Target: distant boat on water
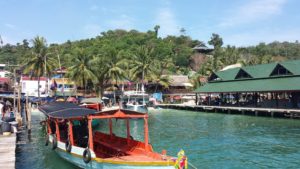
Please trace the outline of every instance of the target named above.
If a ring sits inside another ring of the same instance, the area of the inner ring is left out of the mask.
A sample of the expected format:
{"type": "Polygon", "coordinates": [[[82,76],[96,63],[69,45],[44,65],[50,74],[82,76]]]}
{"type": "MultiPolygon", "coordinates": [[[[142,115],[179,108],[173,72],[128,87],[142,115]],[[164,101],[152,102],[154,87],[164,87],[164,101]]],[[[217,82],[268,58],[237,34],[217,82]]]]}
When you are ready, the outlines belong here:
{"type": "Polygon", "coordinates": [[[149,96],[146,92],[142,91],[128,91],[124,92],[121,98],[122,108],[124,109],[131,110],[143,113],[147,113],[148,111],[147,104],[149,101],[149,96]]]}

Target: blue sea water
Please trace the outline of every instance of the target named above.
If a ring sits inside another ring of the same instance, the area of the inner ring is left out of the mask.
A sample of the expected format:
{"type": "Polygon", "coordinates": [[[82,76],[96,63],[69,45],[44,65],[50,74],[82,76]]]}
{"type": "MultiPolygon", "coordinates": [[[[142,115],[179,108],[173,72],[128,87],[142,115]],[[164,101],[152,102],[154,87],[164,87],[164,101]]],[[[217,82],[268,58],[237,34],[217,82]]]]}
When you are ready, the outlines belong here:
{"type": "MultiPolygon", "coordinates": [[[[149,129],[150,141],[155,150],[159,152],[165,149],[169,155],[175,156],[180,149],[184,150],[191,164],[198,168],[282,168],[299,168],[300,164],[300,120],[283,119],[259,117],[239,115],[231,115],[215,113],[209,113],[166,109],[150,110],[149,125],[149,129]]],[[[40,118],[33,117],[33,126],[30,139],[26,131],[19,135],[19,144],[17,149],[16,166],[17,169],[55,169],[59,168],[70,169],[76,167],[60,158],[55,152],[51,150],[50,146],[44,147],[44,128],[39,124],[40,118]]],[[[143,139],[142,131],[143,129],[142,121],[139,121],[131,123],[132,136],[137,139],[143,139]]],[[[126,126],[120,121],[116,121],[114,127],[126,126]]],[[[126,134],[120,131],[116,131],[121,135],[126,134]]]]}

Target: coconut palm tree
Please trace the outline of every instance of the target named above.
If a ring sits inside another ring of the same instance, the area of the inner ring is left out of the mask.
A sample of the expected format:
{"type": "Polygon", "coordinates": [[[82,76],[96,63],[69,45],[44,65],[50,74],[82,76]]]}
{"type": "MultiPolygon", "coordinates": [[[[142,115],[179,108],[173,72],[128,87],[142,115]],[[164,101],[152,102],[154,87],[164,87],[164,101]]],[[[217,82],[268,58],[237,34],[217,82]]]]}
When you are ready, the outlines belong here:
{"type": "MultiPolygon", "coordinates": [[[[49,76],[54,68],[55,62],[51,57],[51,53],[48,52],[47,48],[46,39],[42,37],[38,36],[32,40],[33,45],[32,50],[27,60],[26,59],[23,65],[24,65],[24,73],[28,73],[29,74],[31,78],[35,76],[38,80],[38,98],[40,98],[40,77],[44,75],[49,76]]],[[[46,82],[47,84],[48,82],[48,78],[46,82]]],[[[47,89],[47,85],[46,83],[46,87],[47,89]]]]}
{"type": "MultiPolygon", "coordinates": [[[[94,64],[94,71],[98,73],[96,74],[98,85],[100,86],[101,96],[103,95],[104,88],[104,84],[107,84],[108,82],[115,83],[117,86],[119,82],[125,78],[125,69],[124,69],[127,62],[127,60],[123,58],[120,54],[121,53],[114,48],[115,47],[105,46],[97,57],[95,57],[94,64]]],[[[114,89],[114,93],[115,95],[115,91],[114,89]]]]}
{"type": "Polygon", "coordinates": [[[135,77],[140,80],[141,80],[142,84],[144,84],[145,78],[150,76],[154,71],[155,67],[155,55],[154,48],[152,48],[145,46],[141,46],[139,47],[138,47],[136,52],[133,56],[131,64],[132,65],[131,70],[131,75],[135,77]]]}
{"type": "Polygon", "coordinates": [[[72,61],[73,62],[73,66],[69,67],[68,70],[67,77],[68,77],[76,83],[77,85],[85,87],[84,88],[84,95],[86,95],[86,93],[88,81],[92,81],[96,79],[96,77],[93,70],[93,65],[92,63],[93,59],[91,56],[87,55],[85,51],[81,48],[76,48],[74,57],[72,61]]]}

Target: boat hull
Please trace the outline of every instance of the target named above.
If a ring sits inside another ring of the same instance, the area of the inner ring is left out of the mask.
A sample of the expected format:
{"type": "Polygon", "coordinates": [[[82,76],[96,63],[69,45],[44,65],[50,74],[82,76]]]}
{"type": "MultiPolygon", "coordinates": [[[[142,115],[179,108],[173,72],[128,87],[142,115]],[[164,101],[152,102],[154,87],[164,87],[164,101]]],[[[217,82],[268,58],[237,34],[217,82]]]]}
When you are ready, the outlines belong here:
{"type": "Polygon", "coordinates": [[[120,165],[116,164],[100,163],[95,160],[91,160],[87,165],[83,160],[82,157],[77,157],[73,155],[62,150],[56,150],[59,156],[71,163],[82,168],[89,169],[174,169],[174,167],[172,166],[138,166],[120,165]]]}
{"type": "MultiPolygon", "coordinates": [[[[79,167],[87,169],[174,169],[174,166],[164,166],[156,164],[150,165],[139,165],[115,164],[112,160],[111,163],[107,162],[105,162],[105,160],[98,158],[95,157],[95,153],[91,151],[91,155],[92,159],[89,163],[85,163],[82,156],[83,152],[86,149],[79,147],[73,146],[71,152],[71,153],[66,152],[65,149],[65,143],[61,142],[62,141],[57,141],[57,147],[55,150],[59,156],[66,160],[67,161],[79,167]]],[[[50,134],[49,140],[52,144],[52,137],[50,134]]]]}

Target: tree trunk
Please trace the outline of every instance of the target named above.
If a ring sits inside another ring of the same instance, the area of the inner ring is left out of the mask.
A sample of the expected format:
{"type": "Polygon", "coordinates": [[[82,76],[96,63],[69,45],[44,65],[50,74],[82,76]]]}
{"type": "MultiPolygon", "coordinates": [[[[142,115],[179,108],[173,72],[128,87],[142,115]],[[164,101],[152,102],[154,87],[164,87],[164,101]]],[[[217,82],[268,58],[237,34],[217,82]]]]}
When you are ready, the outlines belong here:
{"type": "Polygon", "coordinates": [[[45,92],[46,96],[50,96],[48,94],[48,84],[49,86],[48,82],[48,78],[46,76],[46,81],[45,92]]]}
{"type": "Polygon", "coordinates": [[[40,76],[38,76],[38,97],[40,100],[40,76]]]}
{"type": "Polygon", "coordinates": [[[156,82],[155,87],[155,94],[157,92],[158,86],[158,82],[156,82]]]}
{"type": "Polygon", "coordinates": [[[85,80],[84,82],[84,96],[86,96],[86,88],[87,86],[85,80]]]}

